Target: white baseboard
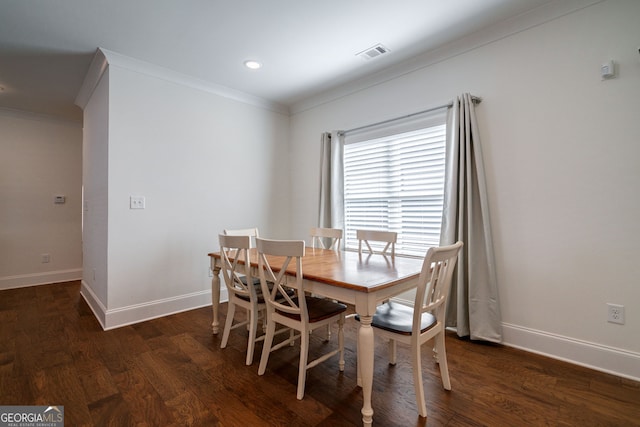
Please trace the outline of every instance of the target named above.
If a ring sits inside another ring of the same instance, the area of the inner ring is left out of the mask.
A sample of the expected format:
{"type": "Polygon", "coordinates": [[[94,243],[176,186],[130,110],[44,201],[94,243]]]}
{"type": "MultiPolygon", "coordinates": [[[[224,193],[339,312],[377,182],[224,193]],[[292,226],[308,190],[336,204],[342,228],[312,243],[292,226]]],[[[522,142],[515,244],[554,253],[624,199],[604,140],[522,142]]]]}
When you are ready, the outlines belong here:
{"type": "Polygon", "coordinates": [[[86,302],[93,312],[96,318],[104,330],[105,328],[106,308],[92,290],[83,279],[81,285],[80,294],[86,302]]]}
{"type": "MultiPolygon", "coordinates": [[[[503,345],[552,358],[640,382],[640,353],[630,351],[593,343],[507,323],[503,323],[503,345]]],[[[398,302],[413,306],[414,302],[403,298],[392,298],[398,302]]]]}
{"type": "Polygon", "coordinates": [[[636,381],[640,381],[640,354],[629,351],[553,334],[516,325],[503,323],[503,344],[512,347],[604,372],[636,381]]]}
{"type": "Polygon", "coordinates": [[[79,280],[82,278],[82,268],[72,269],[46,272],[11,276],[0,277],[0,290],[10,289],[48,284],[79,280]]]}
{"type": "MultiPolygon", "coordinates": [[[[560,360],[636,381],[640,381],[640,354],[625,350],[593,343],[507,323],[503,323],[503,344],[512,347],[560,360]]],[[[110,310],[106,308],[83,280],[80,292],[104,330],[112,329],[156,318],[211,305],[211,291],[207,290],[110,310]]],[[[81,279],[82,269],[0,278],[0,289],[7,289],[76,280],[81,279]]],[[[224,302],[228,300],[227,288],[223,286],[221,290],[220,301],[224,302]]],[[[397,302],[412,303],[401,299],[397,302]]]]}
{"type": "MultiPolygon", "coordinates": [[[[107,309],[83,280],[81,290],[81,294],[94,313],[94,314],[104,330],[108,330],[145,321],[211,305],[211,291],[207,290],[173,297],[169,298],[142,303],[114,309],[107,309]]],[[[228,297],[226,293],[226,289],[221,289],[221,302],[227,301],[228,297]]]]}

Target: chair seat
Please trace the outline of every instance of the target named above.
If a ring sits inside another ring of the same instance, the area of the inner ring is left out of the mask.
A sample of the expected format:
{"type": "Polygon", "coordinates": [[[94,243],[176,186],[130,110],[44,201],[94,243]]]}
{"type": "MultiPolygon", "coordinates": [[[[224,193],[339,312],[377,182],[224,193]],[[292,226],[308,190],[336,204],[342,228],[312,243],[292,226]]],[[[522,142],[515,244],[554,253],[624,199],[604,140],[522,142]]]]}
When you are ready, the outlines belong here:
{"type": "MultiPolygon", "coordinates": [[[[347,306],[341,303],[335,302],[329,299],[308,296],[305,297],[310,323],[314,323],[320,321],[330,318],[335,315],[346,311],[347,306]]],[[[276,310],[280,314],[295,320],[301,320],[299,315],[276,310]]],[[[293,300],[296,305],[298,304],[297,298],[293,299],[293,300]]]]}
{"type": "MultiPolygon", "coordinates": [[[[260,284],[260,278],[258,277],[254,277],[252,280],[254,285],[258,286],[259,288],[260,284]]],[[[247,278],[246,276],[242,276],[241,275],[240,280],[243,284],[247,285],[247,278]]]]}
{"type": "MultiPolygon", "coordinates": [[[[258,304],[265,304],[265,299],[262,290],[259,278],[253,280],[257,299],[258,304]],[[257,284],[256,282],[257,279],[257,284]]],[[[245,295],[238,295],[238,298],[246,301],[250,301],[249,296],[245,295]]],[[[295,291],[291,289],[287,289],[287,293],[290,297],[295,295],[295,291]]],[[[269,289],[272,289],[273,283],[271,282],[267,282],[269,289]]],[[[241,279],[242,282],[246,284],[246,277],[243,276],[241,279]]]]}
{"type": "MultiPolygon", "coordinates": [[[[378,307],[372,321],[372,326],[392,332],[407,335],[412,335],[413,316],[414,310],[408,306],[390,301],[378,307]]],[[[436,317],[429,313],[423,313],[421,323],[421,334],[435,326],[437,322],[436,317]]]]}

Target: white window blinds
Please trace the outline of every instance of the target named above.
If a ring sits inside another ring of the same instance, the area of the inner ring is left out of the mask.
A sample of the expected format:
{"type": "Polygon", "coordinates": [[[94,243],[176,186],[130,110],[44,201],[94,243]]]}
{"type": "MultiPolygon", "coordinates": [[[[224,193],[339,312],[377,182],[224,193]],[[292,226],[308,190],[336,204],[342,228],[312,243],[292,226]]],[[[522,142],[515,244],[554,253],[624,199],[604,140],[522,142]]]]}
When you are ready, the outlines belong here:
{"type": "Polygon", "coordinates": [[[397,254],[423,256],[429,246],[439,246],[443,204],[446,128],[443,117],[439,124],[416,130],[350,143],[348,138],[345,142],[344,159],[345,245],[347,249],[357,249],[356,229],[368,229],[394,231],[398,233],[397,254]]]}

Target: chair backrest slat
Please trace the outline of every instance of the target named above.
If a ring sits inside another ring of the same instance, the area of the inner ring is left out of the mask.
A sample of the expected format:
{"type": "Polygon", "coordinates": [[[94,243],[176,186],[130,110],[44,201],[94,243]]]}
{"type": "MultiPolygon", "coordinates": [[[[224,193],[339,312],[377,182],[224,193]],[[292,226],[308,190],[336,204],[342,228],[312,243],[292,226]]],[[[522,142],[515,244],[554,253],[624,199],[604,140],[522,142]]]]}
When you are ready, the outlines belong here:
{"type": "Polygon", "coordinates": [[[364,243],[371,254],[375,253],[370,244],[370,242],[382,242],[386,244],[380,253],[395,256],[395,244],[397,241],[397,232],[374,230],[356,230],[356,236],[358,240],[358,252],[362,255],[362,244],[364,243]],[[387,252],[390,248],[390,253],[387,252]]]}
{"type": "Polygon", "coordinates": [[[224,235],[220,234],[219,239],[223,276],[229,293],[250,298],[252,300],[256,299],[256,295],[250,268],[250,262],[251,262],[249,249],[251,246],[249,235],[224,235]]]}
{"type": "Polygon", "coordinates": [[[459,241],[452,245],[429,248],[425,257],[416,293],[416,297],[414,307],[413,328],[414,334],[419,334],[422,316],[423,313],[428,312],[435,316],[438,322],[444,323],[445,319],[446,304],[445,303],[448,297],[458,256],[463,244],[459,241]]]}
{"type": "Polygon", "coordinates": [[[317,247],[324,249],[339,250],[341,249],[341,243],[343,235],[343,230],[341,229],[332,228],[312,227],[310,231],[310,234],[312,238],[312,247],[316,248],[317,247]]]}
{"type": "Polygon", "coordinates": [[[308,314],[302,277],[302,258],[305,252],[305,241],[291,240],[276,240],[257,238],[256,242],[258,254],[258,261],[261,284],[268,310],[276,310],[300,316],[308,322],[308,314]],[[291,296],[287,289],[294,289],[295,297],[291,296]],[[295,275],[287,274],[287,270],[295,270],[295,275]]]}
{"type": "Polygon", "coordinates": [[[225,235],[234,236],[250,236],[251,240],[252,247],[255,247],[255,238],[259,237],[259,231],[257,227],[252,228],[236,229],[225,229],[224,232],[225,235]]]}

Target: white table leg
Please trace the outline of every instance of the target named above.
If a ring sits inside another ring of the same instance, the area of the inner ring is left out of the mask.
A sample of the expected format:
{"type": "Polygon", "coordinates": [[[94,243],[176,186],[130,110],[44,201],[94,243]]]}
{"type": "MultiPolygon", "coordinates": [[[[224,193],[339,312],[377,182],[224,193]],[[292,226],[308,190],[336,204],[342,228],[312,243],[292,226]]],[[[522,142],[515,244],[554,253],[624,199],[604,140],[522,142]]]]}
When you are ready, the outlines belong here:
{"type": "Polygon", "coordinates": [[[372,426],[373,415],[373,411],[371,403],[372,393],[373,372],[374,368],[374,333],[371,324],[372,316],[360,316],[360,326],[358,332],[358,384],[362,386],[363,394],[363,406],[362,410],[363,420],[363,426],[368,427],[372,426]]]}
{"type": "Polygon", "coordinates": [[[211,286],[212,302],[212,314],[213,318],[212,325],[212,334],[218,334],[220,329],[219,326],[218,312],[220,300],[220,280],[219,275],[220,267],[216,265],[216,261],[214,257],[211,257],[211,269],[213,273],[212,276],[211,286]]]}

